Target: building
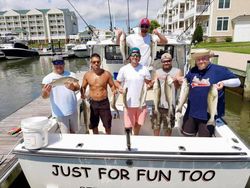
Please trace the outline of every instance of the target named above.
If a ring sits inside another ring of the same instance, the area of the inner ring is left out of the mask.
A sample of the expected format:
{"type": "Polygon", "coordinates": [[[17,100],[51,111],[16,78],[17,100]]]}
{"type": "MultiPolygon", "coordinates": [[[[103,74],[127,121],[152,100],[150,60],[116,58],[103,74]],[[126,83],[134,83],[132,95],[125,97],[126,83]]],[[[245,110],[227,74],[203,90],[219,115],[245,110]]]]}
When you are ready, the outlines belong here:
{"type": "MultiPolygon", "coordinates": [[[[184,31],[186,31],[186,34],[193,34],[196,27],[199,23],[203,29],[203,34],[205,37],[212,38],[212,37],[222,41],[228,37],[232,37],[234,41],[235,32],[234,31],[234,23],[232,20],[238,21],[237,17],[241,15],[250,15],[250,9],[248,1],[244,0],[163,0],[163,7],[158,11],[157,18],[162,27],[163,31],[167,32],[168,31],[180,34],[184,31]]],[[[240,35],[237,31],[235,35],[240,35]]],[[[249,29],[245,29],[245,31],[249,31],[249,29]]],[[[249,23],[250,20],[245,20],[249,23]]]]}
{"type": "Polygon", "coordinates": [[[58,9],[43,9],[21,10],[12,10],[0,12],[0,33],[8,33],[10,32],[15,33],[19,33],[20,38],[29,40],[33,41],[46,42],[50,42],[53,40],[68,40],[70,35],[78,33],[78,25],[77,18],[74,12],[70,11],[67,9],[58,9]]]}

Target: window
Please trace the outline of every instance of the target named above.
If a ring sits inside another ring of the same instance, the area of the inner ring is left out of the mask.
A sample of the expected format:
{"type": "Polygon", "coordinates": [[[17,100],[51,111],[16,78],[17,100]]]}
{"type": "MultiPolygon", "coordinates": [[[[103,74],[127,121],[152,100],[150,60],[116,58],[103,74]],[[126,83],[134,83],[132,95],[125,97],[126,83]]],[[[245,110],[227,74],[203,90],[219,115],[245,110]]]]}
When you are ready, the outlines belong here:
{"type": "Polygon", "coordinates": [[[230,0],[219,0],[219,9],[231,8],[230,7],[230,0]]]}
{"type": "MultiPolygon", "coordinates": [[[[105,58],[108,60],[120,60],[124,59],[122,57],[122,55],[120,51],[120,47],[117,45],[107,45],[109,46],[105,46],[105,58]]],[[[119,62],[111,62],[117,64],[122,63],[124,62],[121,61],[117,61],[119,62]]],[[[109,63],[110,63],[110,62],[106,62],[109,63]]]]}
{"type": "Polygon", "coordinates": [[[217,20],[217,31],[227,31],[228,29],[228,25],[229,17],[218,17],[217,20]]]}

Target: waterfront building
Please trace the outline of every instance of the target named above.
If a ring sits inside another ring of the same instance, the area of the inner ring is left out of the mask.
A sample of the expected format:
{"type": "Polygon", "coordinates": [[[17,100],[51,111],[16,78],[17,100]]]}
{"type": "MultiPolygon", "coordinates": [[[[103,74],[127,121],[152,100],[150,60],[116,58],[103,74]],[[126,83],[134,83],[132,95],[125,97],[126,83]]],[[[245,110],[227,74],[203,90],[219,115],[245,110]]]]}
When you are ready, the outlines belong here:
{"type": "Polygon", "coordinates": [[[202,27],[203,31],[203,35],[208,38],[216,38],[218,42],[219,40],[224,41],[227,37],[232,37],[233,41],[250,41],[250,37],[239,37],[242,36],[249,36],[250,28],[250,16],[249,2],[245,0],[180,0],[163,0],[163,7],[158,11],[157,18],[158,21],[161,25],[164,32],[173,32],[177,34],[181,33],[187,29],[187,34],[193,34],[196,27],[199,23],[202,27]]]}
{"type": "Polygon", "coordinates": [[[53,9],[43,9],[21,10],[12,10],[4,11],[0,12],[0,33],[18,33],[20,38],[33,41],[46,42],[50,42],[53,40],[69,40],[69,35],[78,34],[78,25],[77,18],[74,12],[67,9],[59,9],[55,8],[53,9]]]}

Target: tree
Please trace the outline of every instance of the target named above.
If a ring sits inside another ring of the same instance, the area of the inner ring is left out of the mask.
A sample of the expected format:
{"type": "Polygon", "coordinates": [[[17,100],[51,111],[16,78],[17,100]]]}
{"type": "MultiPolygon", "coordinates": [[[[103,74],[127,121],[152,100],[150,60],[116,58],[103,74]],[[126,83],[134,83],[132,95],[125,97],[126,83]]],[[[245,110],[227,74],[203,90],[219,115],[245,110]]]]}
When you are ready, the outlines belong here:
{"type": "Polygon", "coordinates": [[[201,26],[199,25],[197,25],[197,26],[192,37],[192,43],[194,43],[195,44],[203,41],[203,31],[201,26]]]}
{"type": "Polygon", "coordinates": [[[158,20],[151,20],[150,29],[149,27],[149,31],[151,34],[153,30],[161,26],[160,25],[157,21],[158,20]]]}

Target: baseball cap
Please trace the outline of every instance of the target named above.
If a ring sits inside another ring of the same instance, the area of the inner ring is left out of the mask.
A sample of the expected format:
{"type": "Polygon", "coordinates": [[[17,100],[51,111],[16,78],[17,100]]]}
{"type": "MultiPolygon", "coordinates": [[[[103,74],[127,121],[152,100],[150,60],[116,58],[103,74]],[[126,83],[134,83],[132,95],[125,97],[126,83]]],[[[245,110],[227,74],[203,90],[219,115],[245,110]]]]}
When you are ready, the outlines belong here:
{"type": "Polygon", "coordinates": [[[163,53],[165,54],[162,54],[161,59],[161,61],[172,60],[172,58],[171,54],[167,53],[163,53]]]}
{"type": "Polygon", "coordinates": [[[140,24],[141,25],[139,26],[144,25],[150,26],[150,20],[147,18],[143,18],[144,19],[141,19],[140,24]]]}
{"type": "Polygon", "coordinates": [[[54,55],[56,56],[53,56],[52,60],[52,64],[56,65],[60,65],[64,64],[64,62],[63,57],[59,55],[54,55]]]}
{"type": "Polygon", "coordinates": [[[136,47],[134,47],[129,50],[129,55],[130,57],[132,53],[136,53],[140,55],[142,55],[140,53],[140,49],[136,47]]]}

